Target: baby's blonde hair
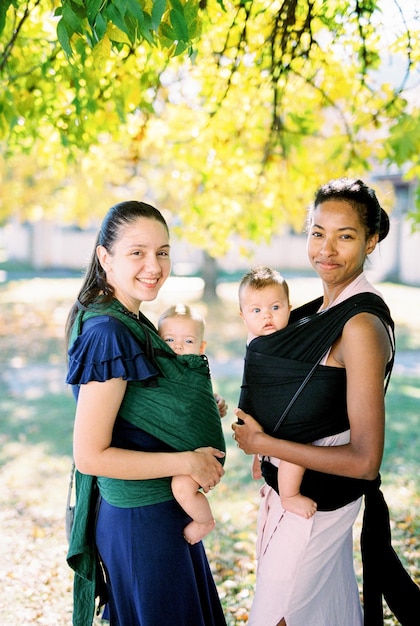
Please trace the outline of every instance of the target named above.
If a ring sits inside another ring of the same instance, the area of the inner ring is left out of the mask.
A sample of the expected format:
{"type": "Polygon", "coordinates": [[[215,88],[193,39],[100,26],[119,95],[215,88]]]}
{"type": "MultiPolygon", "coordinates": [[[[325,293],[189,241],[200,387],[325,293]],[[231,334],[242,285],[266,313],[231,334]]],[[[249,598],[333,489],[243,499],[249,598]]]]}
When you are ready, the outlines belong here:
{"type": "Polygon", "coordinates": [[[171,306],[162,313],[159,318],[158,323],[158,330],[165,319],[176,318],[183,318],[192,320],[197,323],[200,333],[200,339],[203,339],[205,327],[205,323],[203,318],[199,312],[194,308],[182,303],[180,303],[171,306]]]}

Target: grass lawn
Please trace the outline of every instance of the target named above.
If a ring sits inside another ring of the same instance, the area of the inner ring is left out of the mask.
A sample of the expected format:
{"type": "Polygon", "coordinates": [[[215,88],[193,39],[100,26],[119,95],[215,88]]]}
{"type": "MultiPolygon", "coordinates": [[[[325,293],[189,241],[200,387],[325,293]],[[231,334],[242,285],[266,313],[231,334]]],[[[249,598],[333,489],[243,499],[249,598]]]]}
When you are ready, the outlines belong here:
{"type": "MultiPolygon", "coordinates": [[[[71,624],[71,573],[65,562],[66,548],[64,513],[71,459],[71,444],[74,402],[64,383],[65,361],[63,330],[68,309],[78,290],[80,280],[72,278],[33,278],[0,284],[0,346],[2,365],[0,372],[0,506],[2,561],[0,567],[0,611],[2,624],[59,626],[71,624]]],[[[416,580],[420,583],[420,493],[419,484],[420,450],[419,409],[420,387],[420,328],[417,321],[420,308],[420,289],[385,284],[380,287],[393,313],[397,326],[398,349],[401,357],[397,362],[387,397],[387,439],[382,472],[384,492],[390,508],[394,546],[416,580]]],[[[217,529],[206,538],[206,546],[230,626],[246,623],[255,580],[254,544],[259,485],[250,478],[250,459],[233,445],[230,426],[234,418],[230,410],[224,424],[228,450],[225,479],[209,497],[217,520],[217,529]]],[[[220,287],[220,301],[207,306],[193,294],[196,306],[202,310],[207,320],[208,353],[216,390],[226,398],[231,408],[237,405],[246,332],[237,313],[237,284],[225,284],[220,287]]],[[[315,279],[289,279],[294,306],[319,294],[319,282],[315,279]]],[[[173,291],[162,292],[157,301],[143,308],[155,322],[159,312],[174,299],[173,291]]],[[[356,536],[356,568],[360,575],[360,560],[356,536]]],[[[387,613],[386,625],[397,624],[387,613]]]]}

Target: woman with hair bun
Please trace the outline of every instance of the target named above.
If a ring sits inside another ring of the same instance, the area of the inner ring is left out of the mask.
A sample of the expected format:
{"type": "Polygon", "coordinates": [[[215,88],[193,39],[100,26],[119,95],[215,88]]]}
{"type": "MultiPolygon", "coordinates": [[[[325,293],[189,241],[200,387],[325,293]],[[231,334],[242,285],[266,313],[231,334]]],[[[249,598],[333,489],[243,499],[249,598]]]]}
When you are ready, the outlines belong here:
{"type": "Polygon", "coordinates": [[[261,455],[264,480],[258,524],[257,555],[258,563],[256,589],[248,626],[378,626],[383,624],[382,595],[402,626],[414,626],[420,613],[420,590],[404,570],[391,546],[388,509],[381,493],[379,471],[384,450],[385,422],[384,396],[393,365],[395,347],[393,322],[388,309],[380,294],[368,281],[363,271],[365,260],[389,232],[389,221],[373,190],[360,180],[341,178],[320,186],[308,215],[308,256],[312,266],[322,280],[323,296],[291,312],[288,327],[270,335],[254,339],[248,346],[239,409],[234,410],[239,420],[232,426],[237,444],[245,453],[261,455]],[[277,492],[276,468],[271,462],[271,457],[306,467],[300,492],[317,502],[317,512],[309,520],[284,510],[277,492]],[[359,512],[363,494],[365,498],[362,544],[364,606],[362,611],[353,562],[353,527],[359,512]],[[260,424],[251,417],[254,411],[259,416],[260,424]]]}

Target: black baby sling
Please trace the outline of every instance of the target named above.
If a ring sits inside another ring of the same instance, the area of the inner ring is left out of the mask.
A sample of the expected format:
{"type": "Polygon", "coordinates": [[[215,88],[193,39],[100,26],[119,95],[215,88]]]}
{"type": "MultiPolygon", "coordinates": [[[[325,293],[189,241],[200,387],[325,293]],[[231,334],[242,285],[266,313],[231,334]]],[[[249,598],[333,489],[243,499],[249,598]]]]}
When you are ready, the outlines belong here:
{"type": "MultiPolygon", "coordinates": [[[[349,429],[346,405],[346,374],[343,368],[326,367],[318,365],[333,343],[339,337],[346,322],[357,313],[370,312],[381,320],[389,334],[394,354],[394,325],[387,306],[380,297],[372,293],[359,293],[331,308],[318,312],[322,302],[322,297],[292,311],[288,327],[270,335],[256,338],[247,346],[239,406],[247,413],[255,417],[268,433],[279,438],[305,443],[349,429]]],[[[380,475],[373,481],[360,480],[305,470],[300,492],[316,501],[319,511],[335,510],[365,495],[365,507],[361,540],[363,568],[364,626],[383,626],[382,595],[402,626],[416,626],[420,612],[420,590],[407,574],[392,547],[388,509],[380,488],[380,475]]],[[[264,460],[261,469],[266,483],[277,491],[277,467],[264,460]]],[[[394,360],[393,354],[387,366],[385,385],[386,392],[394,360]]]]}

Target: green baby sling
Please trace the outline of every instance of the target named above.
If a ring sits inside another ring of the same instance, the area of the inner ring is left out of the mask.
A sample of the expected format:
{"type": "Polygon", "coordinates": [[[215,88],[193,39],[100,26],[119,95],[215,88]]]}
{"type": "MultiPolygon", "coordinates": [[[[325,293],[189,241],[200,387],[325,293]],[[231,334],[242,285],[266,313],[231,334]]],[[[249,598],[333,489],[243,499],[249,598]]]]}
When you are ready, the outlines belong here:
{"type": "Polygon", "coordinates": [[[161,338],[146,318],[137,318],[128,312],[115,298],[110,304],[94,307],[78,314],[74,325],[71,342],[80,334],[83,322],[97,315],[110,315],[126,326],[145,351],[146,356],[159,371],[159,375],[154,378],[153,383],[141,381],[129,383],[119,413],[121,417],[152,435],[179,451],[191,450],[204,446],[213,446],[225,452],[225,444],[217,405],[214,398],[208,362],[206,356],[190,355],[177,356],[161,338]]]}

